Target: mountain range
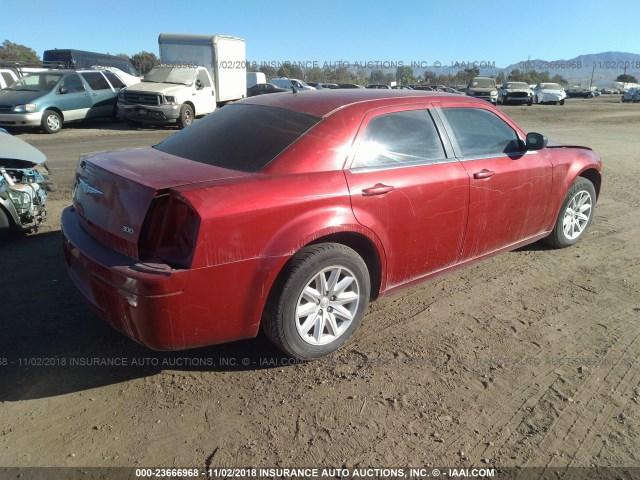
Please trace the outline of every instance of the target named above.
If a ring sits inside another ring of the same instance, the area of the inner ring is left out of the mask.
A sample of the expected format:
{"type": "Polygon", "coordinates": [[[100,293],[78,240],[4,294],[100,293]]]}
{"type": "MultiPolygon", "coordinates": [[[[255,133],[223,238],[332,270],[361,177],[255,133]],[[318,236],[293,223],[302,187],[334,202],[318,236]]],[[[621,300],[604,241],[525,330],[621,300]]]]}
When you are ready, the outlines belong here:
{"type": "MultiPolygon", "coordinates": [[[[592,82],[602,86],[611,84],[620,75],[624,73],[631,74],[640,80],[640,54],[610,51],[594,54],[587,54],[568,59],[547,60],[539,59],[526,59],[502,68],[493,66],[482,68],[492,62],[479,62],[480,74],[494,77],[503,72],[507,75],[514,70],[526,71],[533,70],[540,72],[548,71],[551,77],[559,74],[572,84],[588,85],[592,82]]],[[[445,64],[437,68],[429,67],[414,70],[414,74],[421,74],[427,71],[431,71],[440,74],[455,74],[462,69],[475,66],[470,62],[466,64],[462,62],[448,65],[445,64]]]]}

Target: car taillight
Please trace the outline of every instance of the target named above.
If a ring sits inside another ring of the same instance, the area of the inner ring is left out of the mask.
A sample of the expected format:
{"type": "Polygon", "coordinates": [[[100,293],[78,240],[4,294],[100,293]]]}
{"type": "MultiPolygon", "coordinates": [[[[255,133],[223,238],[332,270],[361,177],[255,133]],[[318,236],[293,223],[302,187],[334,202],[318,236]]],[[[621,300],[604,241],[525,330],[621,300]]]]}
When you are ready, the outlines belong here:
{"type": "Polygon", "coordinates": [[[139,256],[140,260],[159,259],[166,263],[173,268],[181,269],[190,268],[194,253],[200,224],[200,218],[190,205],[180,195],[174,195],[164,192],[155,196],[147,213],[138,244],[139,256]]]}

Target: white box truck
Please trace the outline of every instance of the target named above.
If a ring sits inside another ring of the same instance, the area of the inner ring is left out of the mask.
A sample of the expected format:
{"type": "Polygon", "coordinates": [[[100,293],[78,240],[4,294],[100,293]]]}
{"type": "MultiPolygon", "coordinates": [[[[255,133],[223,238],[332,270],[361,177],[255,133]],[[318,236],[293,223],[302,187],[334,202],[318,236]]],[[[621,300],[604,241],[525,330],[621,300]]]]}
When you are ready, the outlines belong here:
{"type": "Polygon", "coordinates": [[[191,124],[194,118],[210,113],[227,102],[246,97],[246,50],[244,40],[235,37],[223,35],[190,35],[161,33],[158,40],[161,64],[147,73],[141,83],[122,89],[118,98],[118,113],[130,124],[146,123],[161,124],[176,124],[181,129],[191,124]]]}

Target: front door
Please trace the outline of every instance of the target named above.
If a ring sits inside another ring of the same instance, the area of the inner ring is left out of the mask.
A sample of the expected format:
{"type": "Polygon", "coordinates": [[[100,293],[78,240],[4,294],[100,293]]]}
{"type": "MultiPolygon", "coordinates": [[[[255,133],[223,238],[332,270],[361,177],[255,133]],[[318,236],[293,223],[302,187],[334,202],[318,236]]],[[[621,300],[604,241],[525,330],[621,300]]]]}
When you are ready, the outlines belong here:
{"type": "Polygon", "coordinates": [[[469,221],[461,261],[469,260],[517,243],[541,233],[547,213],[552,184],[552,167],[542,150],[526,152],[518,134],[511,126],[493,112],[486,109],[470,107],[459,108],[445,107],[440,110],[450,130],[457,155],[468,174],[470,183],[469,221]]]}
{"type": "Polygon", "coordinates": [[[92,104],[89,91],[80,77],[77,73],[71,73],[66,75],[57,87],[56,94],[56,102],[63,113],[65,121],[78,120],[86,117],[90,109],[92,104]]]}

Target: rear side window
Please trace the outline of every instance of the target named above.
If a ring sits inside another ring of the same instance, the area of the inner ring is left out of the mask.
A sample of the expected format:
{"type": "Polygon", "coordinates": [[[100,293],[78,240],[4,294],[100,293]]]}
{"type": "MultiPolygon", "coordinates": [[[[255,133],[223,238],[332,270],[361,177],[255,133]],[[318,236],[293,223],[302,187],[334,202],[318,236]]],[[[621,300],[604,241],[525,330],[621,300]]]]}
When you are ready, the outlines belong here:
{"type": "Polygon", "coordinates": [[[363,140],[360,144],[351,168],[391,167],[414,163],[434,162],[445,158],[445,153],[438,133],[429,113],[425,110],[412,110],[381,115],[370,120],[367,126],[363,140]]]}
{"type": "Polygon", "coordinates": [[[111,87],[103,75],[99,72],[88,72],[84,73],[80,73],[83,77],[88,83],[92,90],[102,90],[111,89],[111,87]]]}
{"type": "Polygon", "coordinates": [[[201,163],[244,172],[258,172],[290,145],[322,119],[318,117],[285,109],[256,105],[235,104],[226,106],[173,135],[154,147],[160,151],[192,160],[201,163]]]}
{"type": "Polygon", "coordinates": [[[85,91],[85,87],[81,79],[78,74],[74,73],[66,76],[60,86],[66,88],[68,92],[81,92],[85,91]]]}
{"type": "Polygon", "coordinates": [[[445,108],[441,110],[452,129],[463,156],[493,155],[507,153],[514,153],[520,151],[520,146],[516,132],[506,123],[496,115],[484,109],[468,108],[445,108]]]}
{"type": "Polygon", "coordinates": [[[125,85],[116,75],[111,72],[107,71],[103,71],[104,74],[115,89],[119,89],[120,88],[125,87],[125,85]]]}

